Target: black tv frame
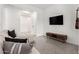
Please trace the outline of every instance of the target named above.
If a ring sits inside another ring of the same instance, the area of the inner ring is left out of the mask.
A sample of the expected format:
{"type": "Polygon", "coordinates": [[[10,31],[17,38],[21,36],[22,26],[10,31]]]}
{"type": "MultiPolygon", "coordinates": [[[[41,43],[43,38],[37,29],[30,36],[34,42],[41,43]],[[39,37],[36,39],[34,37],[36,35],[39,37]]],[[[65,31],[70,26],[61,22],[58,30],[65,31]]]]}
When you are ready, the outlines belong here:
{"type": "Polygon", "coordinates": [[[63,25],[63,15],[59,15],[57,16],[49,17],[49,24],[52,25],[63,25]],[[59,20],[58,21],[58,19],[59,19],[59,20]]]}

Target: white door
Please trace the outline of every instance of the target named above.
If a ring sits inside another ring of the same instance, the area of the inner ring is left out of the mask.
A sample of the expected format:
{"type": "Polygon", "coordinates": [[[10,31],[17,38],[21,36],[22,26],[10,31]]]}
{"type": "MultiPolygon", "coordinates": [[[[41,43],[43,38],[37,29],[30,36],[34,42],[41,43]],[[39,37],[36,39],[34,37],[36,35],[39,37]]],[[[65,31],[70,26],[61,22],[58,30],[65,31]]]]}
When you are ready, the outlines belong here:
{"type": "Polygon", "coordinates": [[[20,32],[32,32],[32,27],[33,23],[32,25],[32,19],[31,15],[27,16],[29,15],[21,15],[20,20],[20,32]]]}

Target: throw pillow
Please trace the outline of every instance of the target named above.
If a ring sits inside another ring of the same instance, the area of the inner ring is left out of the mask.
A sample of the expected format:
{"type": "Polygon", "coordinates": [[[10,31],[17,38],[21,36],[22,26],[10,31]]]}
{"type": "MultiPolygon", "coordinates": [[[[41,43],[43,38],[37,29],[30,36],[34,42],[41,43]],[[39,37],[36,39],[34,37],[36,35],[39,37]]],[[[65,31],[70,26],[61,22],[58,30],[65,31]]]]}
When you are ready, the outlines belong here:
{"type": "Polygon", "coordinates": [[[9,31],[8,29],[8,35],[12,37],[13,38],[15,38],[16,37],[15,30],[9,31]]]}

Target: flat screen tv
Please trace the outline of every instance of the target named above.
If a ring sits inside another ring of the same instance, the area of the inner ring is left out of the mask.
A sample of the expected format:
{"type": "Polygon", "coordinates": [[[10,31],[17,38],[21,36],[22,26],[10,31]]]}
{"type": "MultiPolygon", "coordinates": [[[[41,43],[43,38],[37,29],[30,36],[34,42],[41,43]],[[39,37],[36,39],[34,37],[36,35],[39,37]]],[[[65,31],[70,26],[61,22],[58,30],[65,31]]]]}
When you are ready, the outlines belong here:
{"type": "Polygon", "coordinates": [[[49,24],[52,25],[63,25],[63,15],[57,15],[59,16],[50,17],[49,20],[49,24]]]}

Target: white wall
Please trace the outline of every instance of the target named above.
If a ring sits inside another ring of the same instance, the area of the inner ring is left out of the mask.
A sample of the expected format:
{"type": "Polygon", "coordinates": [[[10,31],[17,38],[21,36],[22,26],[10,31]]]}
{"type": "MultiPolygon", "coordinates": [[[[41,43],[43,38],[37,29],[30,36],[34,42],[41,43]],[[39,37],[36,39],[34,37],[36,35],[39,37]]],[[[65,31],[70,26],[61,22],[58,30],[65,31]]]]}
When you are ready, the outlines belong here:
{"type": "Polygon", "coordinates": [[[25,4],[27,5],[21,4],[17,4],[19,5],[13,5],[24,10],[30,11],[34,11],[37,12],[37,18],[35,24],[36,22],[35,26],[33,26],[35,31],[34,31],[36,34],[38,36],[43,34],[43,10],[42,10],[39,8],[34,7],[31,5],[32,6],[25,4]]]}
{"type": "Polygon", "coordinates": [[[41,35],[44,34],[45,36],[46,32],[53,32],[57,33],[64,34],[68,35],[68,37],[67,41],[70,43],[76,44],[79,45],[79,39],[78,41],[79,37],[79,30],[75,29],[75,22],[76,18],[75,14],[76,16],[76,11],[75,11],[78,6],[79,5],[54,5],[46,9],[42,9],[33,7],[28,5],[17,5],[19,6],[15,5],[14,6],[16,7],[10,6],[8,7],[9,9],[8,15],[10,15],[10,17],[8,17],[10,21],[9,25],[10,24],[14,24],[14,26],[9,26],[13,28],[15,28],[18,32],[19,30],[19,24],[18,26],[19,22],[19,21],[15,21],[18,19],[19,20],[18,15],[17,17],[17,12],[20,10],[25,10],[32,11],[33,13],[33,11],[37,12],[37,18],[35,26],[34,25],[35,32],[37,35],[41,35]],[[49,25],[49,17],[54,16],[60,15],[61,14],[65,15],[64,16],[64,25],[49,25]]]}
{"type": "Polygon", "coordinates": [[[45,13],[44,14],[44,18],[45,16],[44,21],[44,33],[49,32],[58,33],[62,34],[66,34],[68,37],[67,42],[72,43],[78,45],[79,42],[78,41],[79,37],[78,39],[79,34],[79,30],[75,29],[75,24],[76,16],[75,11],[78,5],[55,5],[51,7],[46,9],[45,13]],[[63,14],[64,16],[64,25],[49,25],[49,17],[54,16],[60,15],[63,14]]]}
{"type": "Polygon", "coordinates": [[[4,5],[3,10],[3,19],[2,23],[3,21],[2,25],[3,24],[2,28],[4,29],[2,30],[7,29],[11,29],[9,30],[14,29],[15,29],[18,34],[20,31],[20,27],[19,22],[20,24],[20,18],[19,20],[20,16],[19,18],[19,12],[24,10],[28,11],[32,12],[36,12],[37,14],[38,15],[36,21],[35,19],[36,23],[35,21],[36,24],[34,24],[33,28],[34,26],[34,31],[36,34],[37,35],[41,35],[43,32],[43,28],[42,24],[43,26],[42,21],[42,16],[43,18],[41,9],[37,8],[33,8],[33,7],[27,5],[27,7],[23,7],[22,5],[22,9],[20,5],[19,4],[20,8],[19,8],[16,6],[8,5],[4,5]],[[4,22],[6,21],[6,25],[4,22]],[[26,9],[24,9],[24,8],[25,8],[26,9]],[[6,11],[6,12],[5,13],[5,11],[6,11]],[[6,19],[7,20],[5,20],[5,19],[6,19]]]}
{"type": "Polygon", "coordinates": [[[0,5],[0,30],[1,32],[1,28],[2,22],[1,24],[2,20],[2,9],[3,5],[1,3],[0,5]]]}
{"type": "Polygon", "coordinates": [[[14,7],[10,6],[4,5],[2,11],[3,15],[2,16],[2,30],[8,30],[6,29],[10,30],[15,29],[17,33],[19,30],[19,18],[18,14],[19,10],[14,7]]]}

